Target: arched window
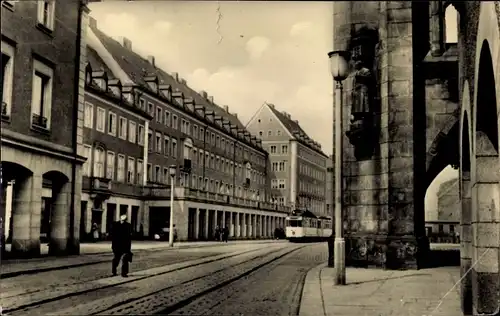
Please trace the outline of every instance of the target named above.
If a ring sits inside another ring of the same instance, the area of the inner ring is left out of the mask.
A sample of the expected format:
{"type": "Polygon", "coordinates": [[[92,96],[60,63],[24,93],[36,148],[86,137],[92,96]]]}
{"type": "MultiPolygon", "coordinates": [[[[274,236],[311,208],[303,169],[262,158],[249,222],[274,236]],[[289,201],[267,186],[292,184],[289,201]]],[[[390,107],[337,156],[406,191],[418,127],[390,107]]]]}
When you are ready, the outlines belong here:
{"type": "Polygon", "coordinates": [[[444,32],[445,36],[445,43],[457,43],[458,41],[458,13],[454,6],[450,4],[451,5],[448,5],[445,11],[444,24],[445,28],[444,32]]]}
{"type": "Polygon", "coordinates": [[[98,146],[95,150],[94,159],[94,177],[97,177],[104,178],[104,170],[105,152],[103,148],[99,147],[98,146]]]}

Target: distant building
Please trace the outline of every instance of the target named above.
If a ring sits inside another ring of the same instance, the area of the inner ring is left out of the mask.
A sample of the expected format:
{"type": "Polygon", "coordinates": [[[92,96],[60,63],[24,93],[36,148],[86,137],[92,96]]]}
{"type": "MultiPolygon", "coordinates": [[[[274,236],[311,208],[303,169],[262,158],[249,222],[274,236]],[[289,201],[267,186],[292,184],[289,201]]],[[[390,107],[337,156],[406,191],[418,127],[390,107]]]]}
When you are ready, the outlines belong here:
{"type": "Polygon", "coordinates": [[[334,156],[332,155],[331,154],[327,160],[327,171],[326,194],[326,212],[327,214],[331,214],[331,215],[333,219],[333,214],[335,206],[335,197],[334,170],[334,156]]]}
{"type": "Polygon", "coordinates": [[[453,221],[458,222],[460,219],[460,209],[461,209],[459,193],[459,183],[457,178],[445,182],[440,185],[437,195],[438,203],[438,221],[453,221]]]}
{"type": "Polygon", "coordinates": [[[437,193],[438,205],[437,212],[437,220],[426,220],[426,224],[427,235],[431,242],[458,242],[456,236],[459,228],[461,207],[459,193],[459,181],[456,177],[455,179],[449,180],[441,184],[437,193]]]}
{"type": "Polygon", "coordinates": [[[281,112],[272,104],[265,103],[253,116],[246,126],[251,133],[257,135],[262,141],[263,146],[269,153],[271,184],[271,199],[282,205],[290,206],[296,209],[309,210],[318,216],[328,215],[326,209],[326,193],[327,169],[326,164],[329,157],[321,151],[321,145],[309,137],[301,127],[298,121],[292,119],[289,113],[281,112]]]}

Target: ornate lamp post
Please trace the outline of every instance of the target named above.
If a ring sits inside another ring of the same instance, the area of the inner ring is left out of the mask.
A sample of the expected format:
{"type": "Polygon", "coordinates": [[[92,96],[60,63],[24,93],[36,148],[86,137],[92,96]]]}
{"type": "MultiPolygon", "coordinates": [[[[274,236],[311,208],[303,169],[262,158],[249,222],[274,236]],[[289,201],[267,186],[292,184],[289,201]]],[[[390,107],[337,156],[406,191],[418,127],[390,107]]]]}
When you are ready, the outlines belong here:
{"type": "Polygon", "coordinates": [[[334,259],[335,277],[334,284],[339,285],[346,285],[345,262],[345,242],[343,236],[342,187],[342,159],[343,147],[342,143],[343,97],[343,88],[342,81],[346,79],[348,75],[348,52],[344,51],[333,51],[328,54],[330,61],[330,67],[333,78],[336,82],[335,101],[334,109],[335,113],[335,164],[335,206],[334,210],[335,226],[334,255],[334,259]]]}
{"type": "Polygon", "coordinates": [[[169,174],[171,178],[171,182],[170,189],[171,187],[170,206],[170,211],[169,232],[169,246],[173,248],[174,230],[173,226],[174,218],[174,196],[175,182],[175,178],[177,170],[177,166],[175,165],[170,165],[169,168],[169,174]]]}

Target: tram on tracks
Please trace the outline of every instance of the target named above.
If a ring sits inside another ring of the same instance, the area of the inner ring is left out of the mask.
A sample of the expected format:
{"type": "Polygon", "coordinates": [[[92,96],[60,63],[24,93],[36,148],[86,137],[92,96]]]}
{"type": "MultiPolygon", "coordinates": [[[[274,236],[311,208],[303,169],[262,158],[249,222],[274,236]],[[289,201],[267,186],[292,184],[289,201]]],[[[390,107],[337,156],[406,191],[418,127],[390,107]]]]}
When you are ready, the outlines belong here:
{"type": "Polygon", "coordinates": [[[295,210],[286,219],[285,224],[286,228],[285,231],[286,237],[290,242],[313,241],[325,240],[332,235],[332,219],[329,217],[317,217],[314,213],[307,211],[295,210]]]}

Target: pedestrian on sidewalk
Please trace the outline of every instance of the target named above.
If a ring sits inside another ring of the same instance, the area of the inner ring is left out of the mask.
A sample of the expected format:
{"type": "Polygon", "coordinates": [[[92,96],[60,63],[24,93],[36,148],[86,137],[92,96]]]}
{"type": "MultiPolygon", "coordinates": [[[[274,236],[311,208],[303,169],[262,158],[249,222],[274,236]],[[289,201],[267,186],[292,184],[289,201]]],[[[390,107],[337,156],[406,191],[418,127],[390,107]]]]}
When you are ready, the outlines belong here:
{"type": "Polygon", "coordinates": [[[121,273],[122,277],[127,277],[129,270],[129,264],[132,260],[131,244],[132,240],[132,229],[131,224],[127,222],[127,214],[120,215],[120,221],[114,223],[112,232],[112,249],[114,256],[112,263],[112,270],[113,276],[117,276],[117,268],[121,259],[122,263],[121,268],[121,273]]]}
{"type": "Polygon", "coordinates": [[[95,221],[92,225],[92,234],[93,242],[97,242],[99,239],[99,228],[96,222],[95,221]]]}

